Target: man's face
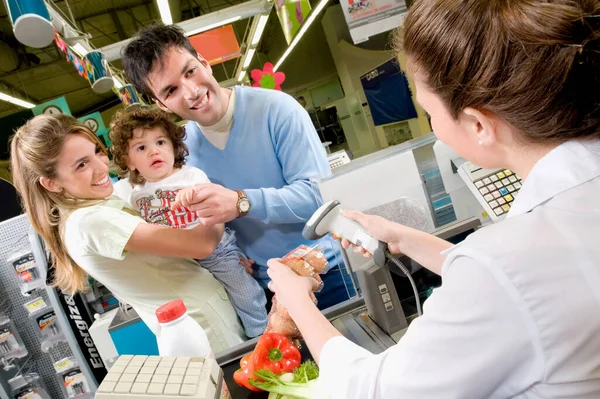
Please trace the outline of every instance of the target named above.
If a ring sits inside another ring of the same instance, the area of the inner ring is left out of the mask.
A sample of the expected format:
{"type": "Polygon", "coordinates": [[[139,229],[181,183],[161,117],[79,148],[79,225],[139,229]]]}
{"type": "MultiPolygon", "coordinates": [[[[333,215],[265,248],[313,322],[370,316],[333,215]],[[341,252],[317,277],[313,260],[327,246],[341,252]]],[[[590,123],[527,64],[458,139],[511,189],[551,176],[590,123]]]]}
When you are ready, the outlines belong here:
{"type": "Polygon", "coordinates": [[[160,62],[156,62],[148,76],[148,84],[152,91],[157,103],[163,110],[175,113],[184,119],[191,120],[205,126],[211,126],[218,122],[226,112],[228,104],[228,98],[212,75],[212,70],[206,60],[195,57],[183,48],[179,47],[172,47],[165,52],[160,62]]]}

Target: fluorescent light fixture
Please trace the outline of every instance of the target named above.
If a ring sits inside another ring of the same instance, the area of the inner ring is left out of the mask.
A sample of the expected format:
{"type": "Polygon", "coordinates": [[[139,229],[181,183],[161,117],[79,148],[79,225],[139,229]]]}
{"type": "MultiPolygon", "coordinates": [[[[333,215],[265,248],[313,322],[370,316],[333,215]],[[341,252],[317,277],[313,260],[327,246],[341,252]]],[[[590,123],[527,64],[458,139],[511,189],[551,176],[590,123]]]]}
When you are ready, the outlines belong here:
{"type": "Polygon", "coordinates": [[[172,16],[170,11],[169,2],[168,0],[157,0],[157,3],[159,11],[162,21],[165,25],[169,25],[173,23],[172,16]]]}
{"type": "Polygon", "coordinates": [[[254,47],[258,44],[261,38],[263,32],[266,26],[269,16],[269,14],[265,15],[260,15],[253,37],[251,41],[251,46],[254,47]]]}
{"type": "Polygon", "coordinates": [[[71,48],[74,50],[82,57],[84,57],[88,52],[88,51],[81,43],[77,43],[71,48]]]}
{"type": "Polygon", "coordinates": [[[300,29],[282,56],[279,60],[274,67],[274,71],[277,71],[281,65],[289,55],[293,49],[297,44],[321,11],[324,9],[329,0],[321,0],[320,2],[300,28],[300,29]]]}
{"type": "Polygon", "coordinates": [[[247,71],[246,70],[242,70],[240,73],[239,77],[238,78],[238,82],[242,82],[244,79],[247,73],[247,71]]]}
{"type": "Polygon", "coordinates": [[[254,48],[252,48],[247,51],[242,68],[242,69],[246,69],[249,66],[256,51],[256,49],[254,48]]]}
{"type": "Polygon", "coordinates": [[[3,93],[0,93],[0,100],[4,101],[20,106],[24,108],[31,108],[35,107],[35,104],[30,103],[26,101],[19,99],[3,93]]]}
{"type": "Polygon", "coordinates": [[[195,34],[207,31],[226,25],[237,21],[242,19],[241,15],[236,17],[234,17],[210,24],[197,29],[192,30],[185,33],[187,36],[191,36],[195,34]]]}
{"type": "Polygon", "coordinates": [[[123,87],[123,84],[118,78],[114,77],[113,76],[114,86],[117,89],[119,89],[123,87]]]}

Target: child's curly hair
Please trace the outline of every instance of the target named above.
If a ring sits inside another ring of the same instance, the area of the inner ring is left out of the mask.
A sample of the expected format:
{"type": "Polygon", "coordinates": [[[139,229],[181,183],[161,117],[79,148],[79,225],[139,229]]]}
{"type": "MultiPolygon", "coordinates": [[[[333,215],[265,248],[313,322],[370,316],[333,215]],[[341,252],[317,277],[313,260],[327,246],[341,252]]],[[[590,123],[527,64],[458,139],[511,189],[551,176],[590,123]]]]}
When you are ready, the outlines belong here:
{"type": "Polygon", "coordinates": [[[124,110],[118,111],[110,124],[111,130],[109,134],[112,144],[110,150],[113,156],[113,160],[118,168],[118,173],[119,177],[128,177],[131,184],[143,184],[144,180],[137,170],[131,171],[128,169],[127,157],[129,150],[129,142],[133,138],[135,129],[150,129],[158,126],[162,128],[173,143],[174,151],[174,168],[181,168],[185,163],[185,159],[189,154],[189,150],[184,141],[186,135],[185,128],[177,125],[174,121],[170,114],[155,108],[145,107],[131,107],[124,110]]]}

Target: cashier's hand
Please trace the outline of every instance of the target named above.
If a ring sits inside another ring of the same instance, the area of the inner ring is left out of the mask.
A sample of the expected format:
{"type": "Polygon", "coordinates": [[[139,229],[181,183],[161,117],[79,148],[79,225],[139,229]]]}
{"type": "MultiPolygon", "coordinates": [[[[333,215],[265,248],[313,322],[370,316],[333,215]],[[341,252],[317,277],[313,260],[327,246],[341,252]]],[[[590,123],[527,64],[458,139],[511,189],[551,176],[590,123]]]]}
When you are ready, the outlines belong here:
{"type": "Polygon", "coordinates": [[[314,297],[312,291],[318,287],[317,281],[310,277],[303,277],[298,275],[287,266],[281,263],[279,259],[271,259],[267,262],[268,268],[267,272],[271,280],[268,286],[270,290],[276,294],[278,302],[291,312],[294,306],[303,306],[304,302],[300,299],[308,298],[312,301],[314,297]]]}
{"type": "Polygon", "coordinates": [[[239,213],[237,208],[238,194],[233,190],[228,189],[220,185],[211,183],[200,184],[181,190],[177,193],[175,202],[171,205],[171,209],[175,209],[180,206],[184,206],[196,212],[201,219],[203,224],[209,226],[222,223],[226,223],[238,217],[239,213]]]}
{"type": "MultiPolygon", "coordinates": [[[[370,215],[366,215],[358,211],[350,210],[344,210],[343,213],[346,217],[357,222],[362,225],[367,232],[376,239],[377,239],[388,244],[388,248],[391,253],[396,254],[401,252],[400,243],[401,245],[401,235],[404,230],[409,230],[410,228],[401,225],[387,220],[379,216],[370,215]]],[[[344,248],[348,248],[351,244],[356,253],[360,253],[368,257],[372,255],[364,250],[364,248],[353,245],[346,239],[342,239],[341,243],[344,248]]]]}

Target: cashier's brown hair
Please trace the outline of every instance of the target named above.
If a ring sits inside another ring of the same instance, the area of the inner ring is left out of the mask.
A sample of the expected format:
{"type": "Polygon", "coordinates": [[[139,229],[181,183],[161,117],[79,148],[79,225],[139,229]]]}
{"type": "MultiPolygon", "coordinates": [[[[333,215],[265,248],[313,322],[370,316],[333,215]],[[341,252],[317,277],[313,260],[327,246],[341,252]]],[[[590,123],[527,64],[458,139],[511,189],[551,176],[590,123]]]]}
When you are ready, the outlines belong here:
{"type": "Polygon", "coordinates": [[[467,106],[492,112],[522,132],[520,139],[527,143],[549,143],[558,144],[573,139],[600,138],[600,1],[591,0],[416,0],[410,9],[403,26],[398,31],[396,42],[400,50],[407,55],[410,67],[442,100],[452,116],[456,119],[467,106]]]}
{"type": "Polygon", "coordinates": [[[75,134],[81,134],[95,144],[106,154],[106,149],[100,140],[89,128],[68,115],[38,115],[17,130],[11,141],[11,167],[13,182],[20,195],[22,205],[32,225],[42,238],[51,252],[54,271],[54,285],[66,293],[71,294],[87,290],[87,273],[77,265],[68,253],[62,238],[64,223],[71,211],[78,208],[91,205],[98,201],[68,198],[60,193],[51,192],[40,184],[40,177],[56,178],[56,165],[66,137],[75,134]]]}

